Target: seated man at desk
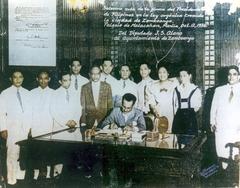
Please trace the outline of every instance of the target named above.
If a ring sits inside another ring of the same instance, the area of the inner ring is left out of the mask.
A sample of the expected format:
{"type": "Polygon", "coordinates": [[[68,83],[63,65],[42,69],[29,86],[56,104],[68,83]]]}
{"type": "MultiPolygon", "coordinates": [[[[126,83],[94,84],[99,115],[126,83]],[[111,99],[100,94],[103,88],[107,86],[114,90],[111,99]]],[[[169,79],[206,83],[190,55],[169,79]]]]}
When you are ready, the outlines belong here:
{"type": "Polygon", "coordinates": [[[131,93],[127,93],[123,95],[122,100],[122,106],[120,107],[115,107],[112,111],[109,116],[108,115],[100,125],[100,128],[104,128],[105,129],[107,125],[110,128],[111,125],[115,124],[117,127],[122,128],[127,128],[127,127],[136,129],[140,131],[145,130],[146,128],[144,117],[142,111],[133,107],[136,101],[136,97],[132,94],[131,93]]]}
{"type": "MultiPolygon", "coordinates": [[[[133,107],[136,101],[136,97],[132,94],[131,93],[127,93],[123,95],[122,100],[122,106],[120,107],[115,107],[112,111],[109,116],[107,116],[100,126],[102,128],[106,128],[108,125],[110,129],[111,127],[112,129],[112,125],[119,127],[117,128],[128,129],[132,129],[135,131],[141,131],[146,129],[145,121],[144,119],[143,112],[140,110],[133,107]]],[[[116,183],[123,183],[125,188],[126,187],[131,187],[132,185],[132,177],[134,170],[134,164],[116,159],[116,160],[112,165],[110,161],[105,161],[107,165],[105,166],[109,165],[109,166],[111,170],[104,173],[107,173],[106,178],[109,175],[110,180],[104,180],[110,182],[105,182],[110,184],[110,186],[117,187],[116,183]]]]}

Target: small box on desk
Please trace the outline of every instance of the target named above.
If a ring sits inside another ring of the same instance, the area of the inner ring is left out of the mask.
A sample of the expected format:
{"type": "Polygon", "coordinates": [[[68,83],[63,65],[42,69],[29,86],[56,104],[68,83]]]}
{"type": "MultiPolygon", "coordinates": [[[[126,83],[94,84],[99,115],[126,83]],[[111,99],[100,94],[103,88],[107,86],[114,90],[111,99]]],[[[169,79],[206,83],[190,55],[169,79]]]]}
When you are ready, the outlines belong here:
{"type": "Polygon", "coordinates": [[[132,135],[132,141],[135,142],[142,142],[146,136],[146,132],[133,132],[132,135]]]}
{"type": "Polygon", "coordinates": [[[159,140],[159,132],[154,132],[156,131],[152,132],[147,132],[147,135],[146,136],[148,137],[146,138],[148,142],[153,142],[159,140]]]}

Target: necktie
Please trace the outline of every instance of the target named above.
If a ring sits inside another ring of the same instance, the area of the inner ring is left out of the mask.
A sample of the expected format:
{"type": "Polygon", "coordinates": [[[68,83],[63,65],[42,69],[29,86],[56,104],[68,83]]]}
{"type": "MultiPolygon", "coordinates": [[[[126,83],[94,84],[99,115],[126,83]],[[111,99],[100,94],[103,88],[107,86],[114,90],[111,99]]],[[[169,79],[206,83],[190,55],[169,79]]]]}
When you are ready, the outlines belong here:
{"type": "Polygon", "coordinates": [[[69,97],[70,99],[69,94],[69,93],[67,89],[66,90],[66,99],[68,103],[69,101],[69,97]]]}
{"type": "Polygon", "coordinates": [[[104,82],[106,82],[107,78],[106,76],[104,79],[104,82]]]}
{"type": "Polygon", "coordinates": [[[78,90],[78,83],[77,76],[75,76],[75,90],[78,90]]]}
{"type": "Polygon", "coordinates": [[[233,92],[233,87],[231,87],[231,91],[229,97],[229,101],[230,103],[234,95],[233,92]]]}
{"type": "Polygon", "coordinates": [[[144,90],[144,106],[146,106],[147,102],[147,90],[146,92],[147,85],[145,83],[144,90]]]}
{"type": "Polygon", "coordinates": [[[126,81],[124,79],[123,84],[123,88],[127,87],[126,86],[126,81]]]}
{"type": "Polygon", "coordinates": [[[17,91],[17,97],[22,110],[23,113],[24,111],[22,101],[21,96],[18,88],[17,91]]]}

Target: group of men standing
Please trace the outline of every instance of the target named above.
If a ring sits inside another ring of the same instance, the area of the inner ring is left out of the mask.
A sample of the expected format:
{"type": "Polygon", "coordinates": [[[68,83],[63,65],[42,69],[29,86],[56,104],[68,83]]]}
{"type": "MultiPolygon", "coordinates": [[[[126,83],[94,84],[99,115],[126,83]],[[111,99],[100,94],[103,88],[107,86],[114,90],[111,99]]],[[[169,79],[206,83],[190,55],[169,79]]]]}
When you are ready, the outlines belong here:
{"type": "MultiPolygon", "coordinates": [[[[159,83],[164,83],[161,79],[157,82],[150,77],[151,68],[145,63],[141,64],[139,70],[142,80],[137,84],[130,79],[131,71],[129,66],[125,64],[121,65],[119,73],[121,78],[118,80],[111,75],[114,65],[110,59],[104,59],[100,65],[93,65],[89,72],[89,80],[80,75],[81,63],[78,59],[73,59],[69,66],[71,71],[62,71],[59,81],[60,85],[58,89],[54,90],[48,87],[51,77],[47,71],[43,71],[39,72],[36,78],[39,86],[30,91],[22,87],[24,77],[21,71],[17,70],[13,71],[10,78],[12,85],[1,93],[0,98],[0,127],[1,137],[6,140],[7,152],[7,181],[10,186],[16,184],[18,179],[24,179],[25,173],[19,166],[19,153],[20,149],[16,142],[26,139],[30,136],[34,137],[57,131],[68,129],[72,131],[65,131],[61,134],[53,134],[52,137],[57,139],[81,141],[85,130],[98,126],[103,128],[114,123],[119,127],[129,126],[134,127],[138,130],[146,130],[146,125],[144,115],[149,113],[151,106],[149,102],[148,89],[159,83]],[[81,131],[77,131],[76,127],[80,127],[81,131]]],[[[228,76],[229,84],[216,90],[212,104],[211,115],[211,122],[213,131],[216,131],[217,149],[220,156],[222,151],[224,156],[226,151],[223,152],[223,145],[228,141],[233,141],[226,133],[225,125],[229,124],[228,131],[232,135],[236,134],[237,141],[240,128],[235,120],[238,115],[237,111],[239,104],[237,97],[240,92],[234,93],[239,87],[239,70],[235,67],[230,67],[228,76]],[[227,93],[223,99],[225,89],[227,93]],[[226,112],[230,112],[228,118],[226,112]],[[230,90],[230,96],[227,95],[230,90]],[[222,104],[225,100],[226,104],[222,104]],[[222,138],[226,138],[223,142],[222,138]]],[[[54,172],[55,176],[61,173],[62,165],[56,165],[54,172]]],[[[170,91],[168,87],[160,90],[158,92],[170,91]]],[[[181,71],[186,73],[190,80],[191,74],[185,71],[181,71]]],[[[160,67],[159,71],[160,79],[162,74],[160,67]]],[[[201,99],[197,99],[197,103],[201,103],[201,99]]],[[[165,108],[172,108],[171,104],[165,108]]],[[[185,86],[183,80],[181,85],[185,86]]]]}
{"type": "MultiPolygon", "coordinates": [[[[90,70],[89,74],[90,80],[80,75],[81,65],[79,59],[73,59],[70,64],[71,75],[69,71],[62,71],[59,81],[60,85],[58,89],[54,90],[48,87],[51,77],[47,71],[43,71],[39,72],[36,79],[38,83],[38,87],[30,91],[22,87],[24,76],[21,71],[17,70],[13,71],[10,78],[12,85],[1,93],[0,100],[1,105],[0,116],[0,125],[1,137],[6,140],[7,152],[7,182],[10,186],[16,184],[18,180],[24,179],[25,171],[21,170],[18,162],[20,149],[16,142],[26,139],[30,136],[33,137],[69,128],[73,131],[65,131],[61,135],[53,134],[52,137],[61,139],[82,141],[82,133],[73,128],[79,127],[83,130],[96,126],[103,121],[109,111],[115,106],[121,106],[122,96],[127,93],[131,95],[132,92],[136,96],[137,88],[135,83],[129,80],[130,72],[129,66],[122,66],[120,74],[123,78],[119,81],[110,74],[113,68],[112,60],[104,59],[101,66],[93,65],[90,70]],[[132,83],[130,87],[127,83],[123,86],[124,91],[120,89],[119,82],[124,82],[132,83]],[[127,87],[132,91],[128,92],[127,87]]],[[[140,122],[142,129],[145,129],[145,122],[141,111],[138,119],[133,116],[125,117],[123,122],[131,122],[130,118],[140,122]]],[[[130,97],[130,105],[128,110],[122,110],[126,113],[133,110],[133,106],[137,98],[130,97]]],[[[54,170],[54,175],[61,173],[62,165],[54,170]]],[[[125,100],[129,100],[129,96],[127,96],[125,100]]]]}

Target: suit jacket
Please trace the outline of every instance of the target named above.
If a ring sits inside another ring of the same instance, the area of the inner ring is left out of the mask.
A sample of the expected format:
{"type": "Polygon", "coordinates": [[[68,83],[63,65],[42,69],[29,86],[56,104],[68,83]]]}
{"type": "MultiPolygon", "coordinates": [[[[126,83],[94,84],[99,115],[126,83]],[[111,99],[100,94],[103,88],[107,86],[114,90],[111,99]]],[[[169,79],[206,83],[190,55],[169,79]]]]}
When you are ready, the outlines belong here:
{"type": "Polygon", "coordinates": [[[103,119],[104,119],[108,112],[112,107],[113,106],[112,101],[112,95],[111,86],[108,84],[104,82],[100,82],[100,86],[98,103],[97,106],[95,106],[92,89],[92,85],[91,82],[88,83],[82,86],[81,96],[82,114],[81,118],[80,123],[84,123],[88,126],[86,127],[91,129],[96,119],[99,124],[103,119]]]}
{"type": "Polygon", "coordinates": [[[120,107],[115,107],[112,111],[109,116],[105,118],[105,119],[100,126],[100,128],[103,128],[108,125],[113,123],[117,125],[119,127],[126,127],[124,126],[134,123],[132,122],[136,122],[139,129],[140,130],[146,130],[145,120],[143,114],[144,113],[140,110],[135,108],[134,107],[130,113],[129,111],[129,115],[126,122],[120,107]]]}

